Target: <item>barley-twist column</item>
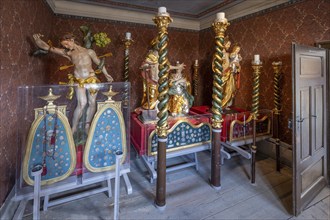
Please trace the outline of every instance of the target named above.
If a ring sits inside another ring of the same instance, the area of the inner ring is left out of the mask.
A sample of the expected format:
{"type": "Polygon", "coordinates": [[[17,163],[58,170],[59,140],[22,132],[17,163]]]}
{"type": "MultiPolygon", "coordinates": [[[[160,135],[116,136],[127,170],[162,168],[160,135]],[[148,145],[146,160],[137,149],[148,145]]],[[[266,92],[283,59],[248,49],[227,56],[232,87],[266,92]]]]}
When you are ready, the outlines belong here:
{"type": "Polygon", "coordinates": [[[168,36],[167,27],[173,20],[167,12],[165,7],[160,7],[157,16],[153,18],[154,23],[158,26],[158,36],[159,42],[158,46],[159,50],[159,64],[158,97],[159,102],[158,107],[159,112],[157,115],[159,119],[157,123],[158,146],[157,153],[157,177],[156,194],[155,205],[160,209],[165,209],[166,203],[166,151],[167,141],[168,125],[167,121],[168,117],[168,102],[169,98],[168,91],[169,90],[168,86],[169,82],[168,83],[170,65],[167,57],[168,51],[167,47],[168,45],[168,36]]]}
{"type": "Polygon", "coordinates": [[[256,153],[257,149],[256,144],[256,125],[258,116],[259,106],[259,95],[260,75],[262,66],[262,62],[259,59],[259,55],[255,55],[255,59],[252,63],[253,73],[253,83],[252,104],[252,109],[253,129],[253,143],[251,147],[252,156],[251,161],[251,184],[255,183],[255,173],[256,153]]]}
{"type": "Polygon", "coordinates": [[[124,104],[128,105],[128,91],[129,73],[129,48],[133,43],[134,42],[131,38],[131,34],[130,32],[126,32],[126,36],[124,40],[123,41],[125,45],[125,50],[124,67],[124,83],[125,81],[124,90],[124,104]]]}
{"type": "Polygon", "coordinates": [[[223,66],[223,56],[225,32],[229,24],[226,18],[224,13],[218,13],[216,18],[212,25],[215,33],[215,52],[213,58],[212,68],[213,72],[213,84],[212,91],[213,89],[212,100],[212,138],[212,146],[211,169],[211,179],[210,183],[214,188],[219,189],[221,188],[221,168],[221,139],[222,117],[222,109],[221,104],[223,97],[222,93],[223,89],[222,84],[223,66]]]}
{"type": "Polygon", "coordinates": [[[197,102],[198,90],[198,83],[199,85],[198,73],[199,67],[198,60],[195,60],[194,67],[193,65],[194,71],[193,77],[194,89],[195,105],[197,105],[196,100],[197,102]]]}
{"type": "Polygon", "coordinates": [[[280,172],[280,141],[279,137],[280,121],[280,113],[281,109],[280,98],[281,100],[280,93],[280,84],[281,76],[282,62],[273,62],[272,64],[274,72],[274,108],[273,113],[274,111],[273,126],[273,136],[275,140],[276,148],[276,170],[280,172]]]}

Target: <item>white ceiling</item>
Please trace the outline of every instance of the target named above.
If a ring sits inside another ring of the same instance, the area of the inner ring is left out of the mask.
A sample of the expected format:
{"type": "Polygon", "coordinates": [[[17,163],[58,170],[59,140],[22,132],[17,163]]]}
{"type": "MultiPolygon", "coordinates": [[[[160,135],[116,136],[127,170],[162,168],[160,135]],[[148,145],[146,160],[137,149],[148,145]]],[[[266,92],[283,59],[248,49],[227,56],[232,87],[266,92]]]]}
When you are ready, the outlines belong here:
{"type": "Polygon", "coordinates": [[[54,12],[54,13],[59,14],[88,17],[121,21],[154,25],[152,19],[156,14],[159,7],[166,7],[174,21],[169,25],[172,27],[194,30],[201,30],[210,27],[215,18],[215,14],[219,12],[225,12],[226,17],[229,21],[235,19],[263,10],[289,2],[291,0],[46,0],[54,12]]]}

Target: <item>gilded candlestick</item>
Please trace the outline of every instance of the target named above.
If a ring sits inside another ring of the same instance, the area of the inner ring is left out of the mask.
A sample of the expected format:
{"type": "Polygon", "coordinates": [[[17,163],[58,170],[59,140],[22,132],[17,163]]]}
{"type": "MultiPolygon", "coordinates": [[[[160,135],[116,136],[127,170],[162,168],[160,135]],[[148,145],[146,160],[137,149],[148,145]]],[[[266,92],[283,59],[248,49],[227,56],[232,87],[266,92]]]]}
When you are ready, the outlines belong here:
{"type": "Polygon", "coordinates": [[[157,115],[159,119],[157,123],[158,146],[157,153],[157,175],[156,194],[155,203],[156,207],[160,209],[164,209],[166,205],[166,150],[167,144],[168,122],[167,123],[168,116],[169,86],[168,88],[169,80],[169,71],[170,67],[169,62],[167,57],[168,51],[167,47],[168,45],[168,34],[167,30],[168,26],[173,20],[167,12],[165,7],[160,7],[157,16],[153,18],[154,23],[158,26],[158,41],[159,39],[158,48],[159,57],[158,64],[159,62],[159,67],[158,94],[158,102],[159,100],[158,108],[159,112],[157,115]]]}
{"type": "Polygon", "coordinates": [[[195,61],[197,62],[195,62],[193,67],[194,69],[193,79],[194,83],[194,94],[195,100],[197,100],[198,94],[198,83],[199,85],[198,73],[199,67],[198,60],[195,61]]]}
{"type": "Polygon", "coordinates": [[[229,24],[223,13],[218,13],[216,18],[212,25],[213,29],[215,33],[215,52],[213,58],[212,64],[213,76],[213,84],[212,91],[213,89],[212,100],[212,130],[212,146],[211,169],[211,184],[216,190],[222,188],[220,182],[221,178],[220,172],[221,172],[220,166],[221,156],[221,129],[223,120],[222,117],[222,109],[221,104],[223,96],[223,84],[222,80],[223,70],[223,56],[225,36],[225,32],[229,24]]]}
{"type": "Polygon", "coordinates": [[[253,143],[251,147],[252,156],[251,161],[251,183],[255,183],[255,164],[256,160],[255,158],[257,149],[256,142],[256,126],[259,108],[259,96],[260,76],[262,66],[262,62],[259,59],[259,55],[255,55],[255,59],[252,63],[253,75],[253,82],[252,103],[252,109],[253,129],[253,143]]]}
{"type": "Polygon", "coordinates": [[[127,31],[125,39],[122,40],[123,43],[124,41],[125,49],[124,67],[124,82],[126,82],[124,88],[124,103],[127,104],[128,100],[128,91],[129,73],[129,48],[134,42],[131,38],[131,34],[128,32],[127,31]]]}
{"type": "Polygon", "coordinates": [[[280,123],[280,113],[281,109],[280,98],[281,100],[280,93],[280,81],[282,76],[281,73],[282,66],[282,62],[273,62],[272,64],[274,72],[274,108],[273,113],[274,111],[273,126],[273,138],[275,139],[276,151],[276,170],[280,172],[280,141],[279,137],[280,123]]]}

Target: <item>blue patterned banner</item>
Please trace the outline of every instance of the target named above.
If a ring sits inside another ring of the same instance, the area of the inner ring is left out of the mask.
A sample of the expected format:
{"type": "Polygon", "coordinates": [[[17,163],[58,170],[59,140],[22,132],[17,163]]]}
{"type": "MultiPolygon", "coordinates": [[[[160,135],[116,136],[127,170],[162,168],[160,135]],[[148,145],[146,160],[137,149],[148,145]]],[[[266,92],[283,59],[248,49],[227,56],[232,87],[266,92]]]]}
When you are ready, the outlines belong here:
{"type": "MultiPolygon", "coordinates": [[[[202,123],[198,125],[191,125],[188,121],[184,121],[175,124],[170,130],[168,134],[167,147],[167,151],[172,151],[195,146],[199,144],[206,143],[211,141],[211,126],[207,123],[202,123]]],[[[157,154],[158,137],[156,132],[152,132],[149,137],[149,154],[157,154]]]]}

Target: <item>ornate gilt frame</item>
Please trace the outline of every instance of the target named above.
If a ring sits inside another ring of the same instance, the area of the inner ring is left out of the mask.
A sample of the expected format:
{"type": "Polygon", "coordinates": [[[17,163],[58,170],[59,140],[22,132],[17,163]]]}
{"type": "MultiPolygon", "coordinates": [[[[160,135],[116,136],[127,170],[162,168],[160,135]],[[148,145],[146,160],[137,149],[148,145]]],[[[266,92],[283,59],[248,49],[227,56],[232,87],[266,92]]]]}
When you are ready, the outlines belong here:
{"type": "Polygon", "coordinates": [[[114,110],[118,117],[120,126],[121,136],[123,147],[122,146],[123,155],[121,160],[121,164],[125,161],[127,152],[126,141],[125,124],[121,110],[120,111],[121,106],[120,102],[110,102],[104,101],[106,102],[102,102],[98,103],[98,110],[95,115],[94,117],[90,128],[88,137],[86,142],[86,146],[84,150],[84,154],[83,158],[85,167],[90,171],[93,172],[100,172],[114,170],[115,168],[115,164],[110,166],[99,168],[95,168],[90,165],[88,158],[90,148],[93,137],[94,136],[90,134],[93,134],[95,130],[98,121],[101,116],[106,109],[110,108],[114,110]]]}
{"type": "MultiPolygon", "coordinates": [[[[41,183],[42,185],[51,184],[62,180],[66,178],[71,175],[71,174],[74,170],[76,165],[76,154],[74,142],[71,130],[71,128],[67,119],[67,117],[61,112],[65,112],[66,106],[58,106],[59,111],[57,111],[57,116],[62,122],[65,129],[66,135],[68,139],[68,143],[70,151],[71,159],[70,164],[71,164],[67,172],[59,177],[54,178],[47,180],[42,180],[41,183]]],[[[34,180],[29,177],[28,172],[28,166],[30,155],[32,150],[32,146],[33,140],[40,122],[44,119],[45,115],[38,114],[43,111],[43,108],[36,108],[35,111],[35,119],[31,126],[28,136],[27,141],[26,150],[23,162],[23,178],[27,184],[32,185],[34,184],[34,180]]],[[[51,109],[47,109],[49,113],[54,114],[55,112],[55,108],[51,109]]]]}
{"type": "MultiPolygon", "coordinates": [[[[203,122],[197,125],[192,124],[189,120],[185,119],[180,119],[182,120],[178,120],[168,131],[168,134],[175,130],[178,125],[184,122],[188,123],[188,124],[194,128],[199,128],[203,126],[203,125],[207,125],[210,129],[210,140],[205,142],[201,142],[193,144],[183,146],[169,149],[166,149],[166,153],[175,151],[183,149],[189,148],[200,145],[202,143],[211,143],[212,137],[212,131],[211,133],[212,128],[210,124],[208,123],[203,122]]],[[[148,154],[149,156],[153,156],[157,155],[157,152],[152,152],[151,149],[151,144],[153,135],[156,133],[156,130],[155,130],[151,132],[148,138],[148,154]]]]}
{"type": "MultiPolygon", "coordinates": [[[[238,138],[234,138],[233,135],[234,125],[237,124],[243,125],[248,123],[252,121],[253,119],[253,115],[251,114],[245,122],[237,119],[232,121],[230,125],[229,142],[237,141],[253,137],[253,135],[249,135],[242,137],[238,138]]],[[[262,118],[257,120],[257,123],[265,121],[267,118],[268,120],[267,132],[262,133],[258,133],[257,136],[265,135],[266,134],[270,134],[271,122],[271,121],[268,116],[263,116],[262,118]]]]}

